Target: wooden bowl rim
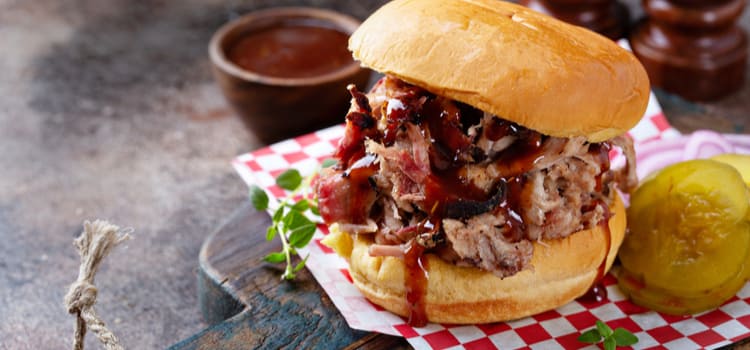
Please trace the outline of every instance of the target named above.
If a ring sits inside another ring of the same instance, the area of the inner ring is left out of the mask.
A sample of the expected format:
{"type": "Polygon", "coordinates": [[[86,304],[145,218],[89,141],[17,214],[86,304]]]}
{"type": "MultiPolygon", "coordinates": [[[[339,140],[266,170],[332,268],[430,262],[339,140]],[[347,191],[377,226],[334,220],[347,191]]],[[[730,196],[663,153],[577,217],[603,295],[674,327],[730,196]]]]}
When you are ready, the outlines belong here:
{"type": "Polygon", "coordinates": [[[299,78],[284,78],[265,75],[244,69],[235,64],[228,59],[222,47],[223,39],[229,35],[246,29],[265,19],[275,19],[279,20],[301,18],[308,18],[330,23],[334,29],[350,35],[357,29],[361,22],[350,16],[331,10],[307,7],[274,7],[251,12],[225,24],[216,31],[209,42],[209,55],[212,62],[218,69],[229,75],[246,81],[275,86],[305,86],[320,85],[341,80],[356,74],[363,69],[357,61],[334,71],[318,76],[299,78]]]}

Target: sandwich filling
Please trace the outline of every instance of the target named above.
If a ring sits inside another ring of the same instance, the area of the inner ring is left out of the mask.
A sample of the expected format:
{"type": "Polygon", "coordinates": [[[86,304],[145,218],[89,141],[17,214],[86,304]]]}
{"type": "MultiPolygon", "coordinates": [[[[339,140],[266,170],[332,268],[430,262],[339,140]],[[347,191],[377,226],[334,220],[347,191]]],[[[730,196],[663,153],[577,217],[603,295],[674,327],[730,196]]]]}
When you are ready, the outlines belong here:
{"type": "Polygon", "coordinates": [[[378,82],[367,95],[350,86],[352,105],[348,114],[345,133],[335,153],[338,164],[321,174],[317,187],[320,214],[327,223],[338,223],[343,232],[374,235],[374,243],[370,248],[369,255],[403,257],[416,247],[421,252],[429,252],[460,266],[474,266],[505,278],[532,267],[533,242],[563,238],[573,233],[607,223],[616,190],[628,191],[637,184],[632,141],[625,135],[600,143],[590,143],[583,137],[562,138],[547,136],[457,101],[441,97],[388,75],[378,82]],[[610,153],[616,146],[626,156],[626,165],[618,169],[610,168],[610,153]]]}

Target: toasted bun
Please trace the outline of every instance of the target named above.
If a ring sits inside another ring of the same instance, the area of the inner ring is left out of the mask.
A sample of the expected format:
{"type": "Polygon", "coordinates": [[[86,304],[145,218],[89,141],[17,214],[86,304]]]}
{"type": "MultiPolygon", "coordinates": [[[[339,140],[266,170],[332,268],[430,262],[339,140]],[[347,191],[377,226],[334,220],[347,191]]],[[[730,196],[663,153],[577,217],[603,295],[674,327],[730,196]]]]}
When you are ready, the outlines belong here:
{"type": "Polygon", "coordinates": [[[645,70],[633,55],[610,40],[591,31],[565,23],[518,5],[495,0],[395,0],[385,5],[368,18],[350,38],[349,48],[363,65],[419,86],[439,95],[463,102],[547,135],[561,137],[584,136],[590,141],[599,142],[623,133],[633,127],[643,115],[649,98],[649,83],[645,70]]]}
{"type": "MultiPolygon", "coordinates": [[[[516,319],[559,307],[584,294],[591,286],[597,276],[600,265],[607,253],[606,270],[610,268],[624,236],[626,220],[624,207],[618,196],[612,210],[613,216],[610,220],[611,244],[607,245],[607,231],[599,227],[577,232],[563,239],[535,243],[532,261],[533,270],[525,270],[513,276],[501,279],[491,273],[474,268],[456,266],[427,253],[429,278],[424,298],[427,317],[431,322],[450,323],[486,323],[516,319]]],[[[359,235],[354,241],[350,258],[350,274],[355,284],[368,299],[394,313],[404,316],[409,314],[404,278],[405,266],[402,259],[393,257],[373,257],[368,254],[368,248],[372,241],[370,236],[359,235]]]]}

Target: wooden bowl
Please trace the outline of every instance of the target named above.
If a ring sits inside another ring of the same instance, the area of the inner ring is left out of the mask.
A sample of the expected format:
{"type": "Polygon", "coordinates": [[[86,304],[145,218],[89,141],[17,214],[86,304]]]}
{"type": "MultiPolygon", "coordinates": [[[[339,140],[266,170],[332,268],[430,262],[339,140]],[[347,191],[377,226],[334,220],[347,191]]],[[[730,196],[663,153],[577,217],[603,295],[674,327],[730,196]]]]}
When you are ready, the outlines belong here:
{"type": "Polygon", "coordinates": [[[366,88],[370,75],[370,71],[361,67],[357,61],[336,70],[316,76],[300,78],[284,78],[265,75],[244,69],[228,59],[228,51],[244,36],[255,31],[300,20],[327,28],[335,29],[349,35],[359,26],[360,22],[349,16],[328,10],[299,7],[265,9],[247,14],[221,27],[213,36],[209,45],[209,53],[215,78],[226,98],[247,127],[264,143],[270,143],[313,131],[328,126],[344,122],[351,98],[346,88],[347,84],[355,84],[360,89],[366,88]]]}

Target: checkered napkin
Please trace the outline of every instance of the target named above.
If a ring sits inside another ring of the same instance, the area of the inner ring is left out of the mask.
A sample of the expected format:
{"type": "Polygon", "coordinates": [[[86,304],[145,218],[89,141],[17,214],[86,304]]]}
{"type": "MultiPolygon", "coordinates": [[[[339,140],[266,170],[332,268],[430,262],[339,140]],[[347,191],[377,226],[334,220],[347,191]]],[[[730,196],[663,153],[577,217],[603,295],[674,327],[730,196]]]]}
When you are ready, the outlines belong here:
{"type": "MultiPolygon", "coordinates": [[[[366,300],[353,285],[346,262],[319,242],[328,232],[326,226],[320,224],[311,244],[300,252],[301,257],[310,254],[307,266],[352,328],[405,337],[412,346],[419,349],[497,349],[523,348],[538,349],[579,348],[585,345],[575,340],[582,331],[592,328],[597,319],[603,320],[613,328],[623,327],[635,333],[639,339],[636,348],[661,348],[672,349],[711,348],[725,345],[750,335],[750,284],[745,286],[735,297],[716,310],[689,317],[669,316],[646,310],[629,302],[618,288],[612,274],[605,276],[603,281],[608,293],[608,302],[590,303],[574,301],[555,310],[511,322],[464,326],[432,324],[419,328],[409,326],[403,318],[390,313],[366,300]]],[[[343,133],[343,126],[337,126],[283,142],[237,157],[232,163],[246,183],[258,185],[278,199],[286,193],[275,184],[275,177],[291,167],[306,175],[317,169],[321,161],[330,157],[343,133]]],[[[655,98],[652,96],[644,119],[629,132],[636,143],[636,150],[661,142],[681,139],[680,134],[668,124],[655,98]]],[[[612,163],[623,162],[621,155],[616,155],[612,163]]]]}

